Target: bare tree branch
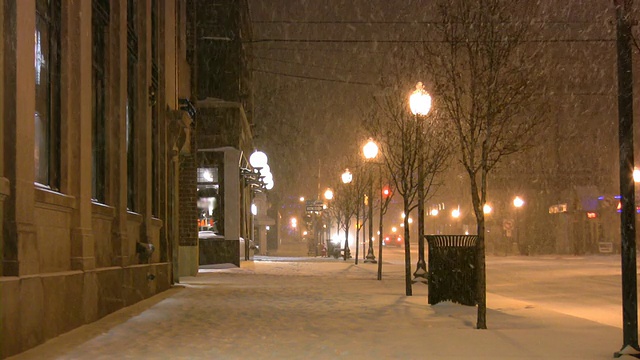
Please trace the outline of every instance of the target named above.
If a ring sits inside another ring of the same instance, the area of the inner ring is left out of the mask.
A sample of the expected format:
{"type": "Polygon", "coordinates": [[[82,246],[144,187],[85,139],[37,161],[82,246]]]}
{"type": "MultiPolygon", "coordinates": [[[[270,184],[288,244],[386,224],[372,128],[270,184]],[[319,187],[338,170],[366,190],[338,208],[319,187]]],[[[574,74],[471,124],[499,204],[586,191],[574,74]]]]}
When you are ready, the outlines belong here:
{"type": "Polygon", "coordinates": [[[439,0],[437,8],[442,21],[435,24],[437,41],[426,44],[419,52],[430,61],[425,62],[433,81],[434,95],[439,101],[439,106],[456,135],[459,149],[459,159],[470,179],[472,202],[478,227],[478,317],[477,328],[486,328],[486,278],[484,264],[484,214],[483,209],[487,196],[487,181],[490,171],[506,156],[519,152],[528,147],[538,131],[544,124],[540,103],[541,97],[535,92],[542,73],[536,69],[536,59],[540,53],[538,49],[524,46],[528,37],[537,31],[534,27],[535,4],[531,2],[519,3],[516,7],[510,1],[500,0],[467,1],[463,0],[439,0]]]}

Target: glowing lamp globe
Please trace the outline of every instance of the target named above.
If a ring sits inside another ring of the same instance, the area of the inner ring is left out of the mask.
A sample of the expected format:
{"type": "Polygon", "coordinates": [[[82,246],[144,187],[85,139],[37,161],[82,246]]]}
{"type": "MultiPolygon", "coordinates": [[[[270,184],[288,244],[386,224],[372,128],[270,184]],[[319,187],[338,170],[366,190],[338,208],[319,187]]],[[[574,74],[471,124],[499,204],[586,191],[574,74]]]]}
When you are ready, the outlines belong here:
{"type": "Polygon", "coordinates": [[[378,153],[379,149],[377,145],[374,141],[370,139],[364,146],[363,149],[363,153],[366,159],[372,159],[376,157],[378,153]]]}
{"type": "Polygon", "coordinates": [[[422,82],[418,82],[416,85],[416,90],[410,95],[409,102],[411,112],[415,115],[420,115],[425,116],[430,112],[432,100],[431,97],[425,90],[422,82]]]}
{"type": "Polygon", "coordinates": [[[266,154],[264,152],[260,151],[254,151],[256,152],[252,153],[249,159],[251,166],[261,168],[268,164],[268,158],[266,154]]]}

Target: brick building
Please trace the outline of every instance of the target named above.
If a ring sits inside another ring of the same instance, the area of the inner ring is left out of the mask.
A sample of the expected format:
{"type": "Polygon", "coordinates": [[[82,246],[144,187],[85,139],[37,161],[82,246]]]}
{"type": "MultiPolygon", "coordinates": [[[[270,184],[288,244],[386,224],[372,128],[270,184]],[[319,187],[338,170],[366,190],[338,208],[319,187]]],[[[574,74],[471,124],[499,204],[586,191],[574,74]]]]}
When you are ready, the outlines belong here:
{"type": "Polygon", "coordinates": [[[251,37],[251,25],[247,2],[243,0],[188,0],[187,5],[187,52],[186,57],[191,69],[192,100],[197,113],[192,140],[195,156],[183,164],[180,188],[181,200],[180,206],[181,220],[180,255],[181,274],[195,274],[199,265],[222,263],[231,263],[239,265],[241,259],[247,258],[250,242],[253,238],[253,218],[250,211],[253,198],[252,187],[243,175],[253,170],[247,160],[253,151],[252,125],[253,121],[253,92],[250,65],[251,43],[247,42],[251,37]],[[193,231],[190,224],[200,223],[199,231],[193,231]]]}
{"type": "Polygon", "coordinates": [[[185,46],[186,6],[181,0],[113,0],[71,1],[9,0],[0,3],[0,112],[0,214],[2,266],[0,270],[0,357],[7,357],[37,345],[53,337],[168,289],[177,276],[177,239],[179,235],[177,185],[182,181],[180,164],[188,163],[193,112],[189,102],[191,86],[185,46]]]}

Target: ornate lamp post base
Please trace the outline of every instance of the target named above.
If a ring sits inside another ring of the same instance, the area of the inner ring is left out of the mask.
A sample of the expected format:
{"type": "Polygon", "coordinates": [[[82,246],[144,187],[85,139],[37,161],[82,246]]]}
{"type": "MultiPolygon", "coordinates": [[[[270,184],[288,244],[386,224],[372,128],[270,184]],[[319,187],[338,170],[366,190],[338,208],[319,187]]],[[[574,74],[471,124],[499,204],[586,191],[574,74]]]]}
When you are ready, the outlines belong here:
{"type": "Polygon", "coordinates": [[[414,283],[420,282],[424,283],[428,283],[428,273],[426,269],[426,264],[424,260],[425,259],[419,259],[416,270],[413,274],[414,277],[413,282],[414,283]]]}
{"type": "Polygon", "coordinates": [[[368,253],[364,261],[366,263],[373,263],[373,264],[377,263],[375,256],[373,253],[373,249],[370,247],[368,251],[368,253]]]}

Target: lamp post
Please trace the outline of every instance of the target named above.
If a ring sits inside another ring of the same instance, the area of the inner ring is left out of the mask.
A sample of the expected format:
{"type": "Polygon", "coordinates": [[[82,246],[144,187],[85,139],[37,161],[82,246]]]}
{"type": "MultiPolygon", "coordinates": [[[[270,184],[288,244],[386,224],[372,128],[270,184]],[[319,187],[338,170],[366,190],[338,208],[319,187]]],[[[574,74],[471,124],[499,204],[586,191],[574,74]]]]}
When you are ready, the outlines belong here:
{"type": "Polygon", "coordinates": [[[634,149],[633,72],[633,54],[631,42],[634,38],[632,31],[634,20],[631,14],[632,0],[614,0],[616,11],[616,35],[618,85],[619,163],[619,178],[621,201],[621,252],[622,296],[623,345],[620,351],[615,353],[615,358],[626,354],[638,356],[640,349],[638,342],[638,317],[636,233],[636,217],[635,188],[633,180],[634,149]]]}
{"type": "MultiPolygon", "coordinates": [[[[346,228],[345,231],[345,241],[344,254],[344,258],[345,262],[349,257],[350,259],[350,252],[348,240],[348,228],[346,228]]],[[[344,173],[341,175],[341,179],[344,184],[348,184],[352,182],[353,176],[347,168],[344,173]]]]}
{"type": "MultiPolygon", "coordinates": [[[[355,239],[356,250],[355,259],[355,265],[358,265],[359,257],[359,237],[360,229],[361,225],[359,224],[360,210],[360,197],[359,190],[357,190],[356,203],[356,222],[355,226],[356,230],[355,239]]],[[[364,233],[363,235],[363,251],[362,249],[363,255],[365,251],[364,242],[364,233]]]]}
{"type": "Polygon", "coordinates": [[[515,208],[515,219],[516,235],[516,239],[515,243],[519,250],[520,243],[519,238],[519,233],[520,227],[518,217],[519,210],[524,204],[524,200],[522,199],[518,196],[516,196],[513,201],[513,204],[515,208]]]}
{"type": "MultiPolygon", "coordinates": [[[[374,253],[373,246],[373,202],[373,182],[372,173],[370,170],[369,175],[369,203],[368,210],[369,226],[369,230],[368,249],[366,258],[364,263],[377,263],[374,253]]],[[[364,145],[363,149],[363,153],[366,159],[371,161],[377,156],[378,152],[378,147],[375,142],[370,138],[369,141],[364,145]]]]}
{"type": "MultiPolygon", "coordinates": [[[[249,163],[257,172],[252,173],[252,187],[262,190],[271,190],[274,186],[274,180],[268,164],[268,157],[263,151],[254,151],[249,158],[249,163]]],[[[252,221],[251,228],[258,228],[257,234],[258,240],[258,244],[261,254],[266,254],[267,252],[268,244],[266,230],[263,225],[258,223],[258,219],[261,219],[261,216],[253,216],[252,221]]],[[[249,242],[245,241],[245,258],[249,260],[249,242]]],[[[265,205],[268,200],[263,192],[262,198],[263,197],[265,205]]]]}
{"type": "MultiPolygon", "coordinates": [[[[377,280],[382,280],[382,254],[383,232],[383,224],[384,208],[387,206],[391,196],[391,189],[387,186],[383,186],[381,193],[379,225],[379,233],[378,256],[378,269],[377,280]]],[[[393,229],[394,233],[396,230],[394,227],[393,229]]]]}
{"type": "MultiPolygon", "coordinates": [[[[421,145],[417,150],[419,155],[418,162],[418,251],[418,261],[416,270],[414,273],[414,278],[422,278],[426,280],[427,273],[424,252],[424,190],[424,159],[421,145]]],[[[421,116],[425,116],[430,112],[432,100],[431,97],[424,89],[422,82],[418,82],[414,91],[409,98],[410,109],[415,118],[420,130],[422,130],[422,122],[419,122],[421,116]]],[[[422,131],[419,132],[422,138],[422,131]]]]}
{"type": "MultiPolygon", "coordinates": [[[[330,239],[331,229],[331,216],[327,216],[327,212],[325,210],[324,215],[326,216],[327,220],[326,228],[325,241],[325,249],[329,248],[328,242],[332,240],[330,239]]],[[[334,196],[333,192],[329,187],[324,193],[324,197],[327,202],[331,201],[332,200],[334,196]]]]}

